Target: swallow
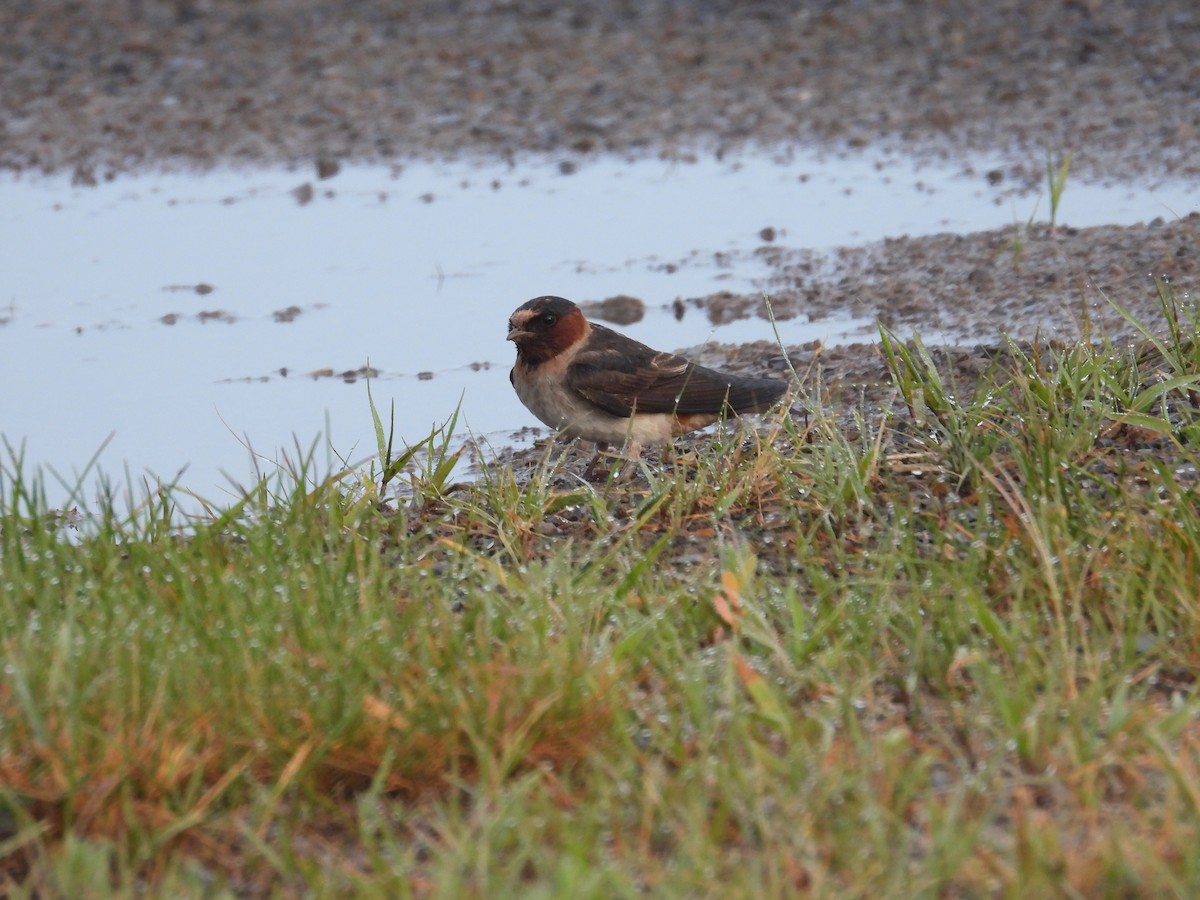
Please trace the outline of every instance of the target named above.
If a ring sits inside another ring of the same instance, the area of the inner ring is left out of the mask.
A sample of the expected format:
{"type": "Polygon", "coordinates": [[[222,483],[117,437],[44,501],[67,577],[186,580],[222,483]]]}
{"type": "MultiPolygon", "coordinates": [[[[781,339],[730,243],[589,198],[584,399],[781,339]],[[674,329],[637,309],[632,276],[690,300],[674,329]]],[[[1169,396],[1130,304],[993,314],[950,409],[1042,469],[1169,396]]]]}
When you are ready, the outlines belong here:
{"type": "Polygon", "coordinates": [[[661,352],[599,324],[588,321],[573,302],[559,297],[541,296],[519,306],[509,319],[507,339],[516,343],[517,358],[509,379],[522,402],[538,419],[564,436],[629,447],[629,456],[636,458],[643,444],[660,444],[732,415],[762,412],[775,405],[788,390],[786,382],[719,372],[672,353],[661,352]]]}

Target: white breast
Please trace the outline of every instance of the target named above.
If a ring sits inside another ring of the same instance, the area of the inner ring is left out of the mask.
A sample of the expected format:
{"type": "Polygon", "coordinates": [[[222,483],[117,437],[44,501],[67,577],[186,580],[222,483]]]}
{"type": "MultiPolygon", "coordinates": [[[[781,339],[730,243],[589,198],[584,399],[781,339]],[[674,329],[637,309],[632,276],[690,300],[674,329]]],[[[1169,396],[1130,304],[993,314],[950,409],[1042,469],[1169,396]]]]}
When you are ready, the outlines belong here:
{"type": "Polygon", "coordinates": [[[660,443],[670,440],[675,432],[675,418],[669,414],[642,414],[633,418],[614,416],[602,410],[565,388],[557,373],[545,370],[554,362],[539,367],[535,374],[519,364],[513,371],[513,382],[518,396],[527,408],[543,423],[567,436],[604,443],[623,444],[627,443],[648,444],[660,443]]]}

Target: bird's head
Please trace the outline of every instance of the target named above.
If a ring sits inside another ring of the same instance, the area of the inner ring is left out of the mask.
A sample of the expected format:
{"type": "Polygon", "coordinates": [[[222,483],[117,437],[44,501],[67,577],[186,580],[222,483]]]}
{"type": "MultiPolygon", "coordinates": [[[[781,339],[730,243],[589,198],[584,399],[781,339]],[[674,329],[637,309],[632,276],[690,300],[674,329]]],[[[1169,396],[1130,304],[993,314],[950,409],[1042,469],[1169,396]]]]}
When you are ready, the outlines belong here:
{"type": "Polygon", "coordinates": [[[542,296],[529,301],[517,308],[509,318],[507,339],[516,343],[519,360],[534,366],[552,359],[584,338],[588,329],[588,323],[579,308],[569,300],[552,296],[542,296]]]}

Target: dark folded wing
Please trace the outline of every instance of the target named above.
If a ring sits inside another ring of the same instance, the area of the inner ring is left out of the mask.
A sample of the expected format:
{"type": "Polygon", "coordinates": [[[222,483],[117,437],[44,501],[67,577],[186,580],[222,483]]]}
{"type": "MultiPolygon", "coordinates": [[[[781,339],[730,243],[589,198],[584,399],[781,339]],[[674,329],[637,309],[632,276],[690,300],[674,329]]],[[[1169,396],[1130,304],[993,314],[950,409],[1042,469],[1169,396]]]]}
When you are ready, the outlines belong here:
{"type": "Polygon", "coordinates": [[[779,400],[787,390],[787,384],[776,380],[732,375],[692,364],[686,376],[686,382],[676,411],[683,414],[711,411],[755,412],[767,409],[779,400]],[[723,400],[726,407],[719,406],[723,400]]]}
{"type": "Polygon", "coordinates": [[[779,381],[727,375],[690,363],[682,357],[639,347],[636,352],[615,353],[602,350],[579,354],[568,369],[567,380],[571,389],[611,414],[625,417],[635,412],[688,414],[755,411],[767,408],[782,396],[787,386],[779,381]]]}

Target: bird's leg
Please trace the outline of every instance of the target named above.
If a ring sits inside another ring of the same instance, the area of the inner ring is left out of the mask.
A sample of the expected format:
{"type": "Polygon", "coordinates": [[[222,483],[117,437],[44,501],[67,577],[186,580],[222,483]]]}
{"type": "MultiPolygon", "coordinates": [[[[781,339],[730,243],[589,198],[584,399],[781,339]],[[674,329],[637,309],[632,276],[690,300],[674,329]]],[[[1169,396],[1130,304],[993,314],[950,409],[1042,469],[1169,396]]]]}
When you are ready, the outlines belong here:
{"type": "Polygon", "coordinates": [[[626,444],[621,453],[617,454],[620,468],[617,474],[617,481],[625,481],[632,480],[638,469],[641,458],[641,444],[636,440],[630,439],[626,444]]]}
{"type": "Polygon", "coordinates": [[[609,444],[606,442],[597,442],[595,455],[584,471],[584,479],[591,481],[599,481],[607,479],[611,473],[609,470],[602,470],[598,468],[601,459],[608,456],[609,444]]]}
{"type": "Polygon", "coordinates": [[[600,462],[602,458],[616,461],[618,468],[616,472],[616,481],[628,480],[636,471],[641,458],[641,444],[637,441],[629,440],[620,452],[612,452],[610,443],[603,442],[597,442],[597,453],[583,474],[586,479],[595,481],[606,480],[614,474],[611,469],[600,468],[600,462]]]}

